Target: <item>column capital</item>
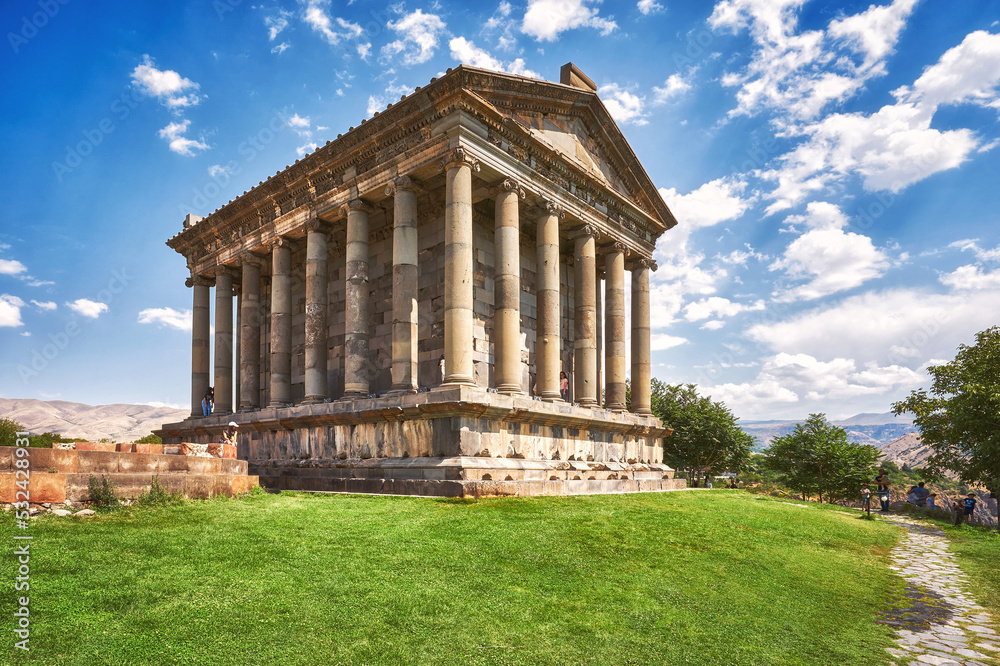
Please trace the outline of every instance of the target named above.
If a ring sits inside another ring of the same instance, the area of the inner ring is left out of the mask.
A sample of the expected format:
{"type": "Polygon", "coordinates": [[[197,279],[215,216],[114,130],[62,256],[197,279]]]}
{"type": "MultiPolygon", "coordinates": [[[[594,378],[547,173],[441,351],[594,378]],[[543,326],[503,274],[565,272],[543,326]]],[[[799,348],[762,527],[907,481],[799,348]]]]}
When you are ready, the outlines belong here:
{"type": "Polygon", "coordinates": [[[473,172],[480,172],[480,162],[474,157],[463,147],[459,146],[448,153],[439,163],[439,170],[443,171],[449,168],[461,166],[469,166],[473,172]]]}
{"type": "Polygon", "coordinates": [[[579,237],[588,237],[592,238],[596,240],[600,237],[600,233],[598,229],[595,225],[588,223],[584,223],[579,230],[579,237]]]}
{"type": "Polygon", "coordinates": [[[331,231],[331,224],[317,218],[314,218],[307,221],[304,226],[308,232],[319,232],[327,234],[331,231]]]}
{"type": "Polygon", "coordinates": [[[241,252],[238,258],[238,266],[252,265],[263,266],[266,262],[266,258],[256,254],[256,253],[249,251],[241,252]]]}
{"type": "Polygon", "coordinates": [[[566,216],[564,207],[557,202],[549,200],[544,200],[531,207],[529,213],[532,217],[539,218],[551,215],[563,220],[566,216]]]}
{"type": "Polygon", "coordinates": [[[352,199],[347,205],[349,211],[358,212],[363,212],[369,214],[376,212],[376,208],[367,202],[359,198],[357,199],[352,199]]]}
{"type": "Polygon", "coordinates": [[[411,191],[415,193],[421,192],[422,190],[409,175],[402,175],[394,178],[385,186],[385,194],[388,196],[394,196],[397,191],[411,191]]]}
{"type": "Polygon", "coordinates": [[[654,271],[658,268],[657,264],[654,259],[643,257],[635,259],[632,263],[632,271],[639,268],[650,269],[654,271]]]}
{"type": "Polygon", "coordinates": [[[217,279],[221,275],[227,275],[234,280],[240,277],[240,273],[237,267],[233,266],[225,265],[218,265],[215,270],[215,275],[217,279]]]}
{"type": "Polygon", "coordinates": [[[519,199],[525,199],[526,193],[517,180],[510,178],[505,178],[504,180],[488,188],[488,191],[491,196],[495,196],[504,192],[515,192],[518,196],[519,199]]]}
{"type": "Polygon", "coordinates": [[[277,248],[292,248],[292,240],[284,236],[277,236],[266,243],[267,248],[271,251],[277,248]]]}
{"type": "Polygon", "coordinates": [[[196,276],[191,276],[185,280],[185,286],[190,288],[196,286],[212,287],[216,284],[214,278],[205,277],[205,276],[198,275],[196,276]]]}
{"type": "Polygon", "coordinates": [[[627,246],[623,241],[615,240],[609,247],[609,252],[617,252],[621,253],[626,256],[630,253],[627,246]]]}

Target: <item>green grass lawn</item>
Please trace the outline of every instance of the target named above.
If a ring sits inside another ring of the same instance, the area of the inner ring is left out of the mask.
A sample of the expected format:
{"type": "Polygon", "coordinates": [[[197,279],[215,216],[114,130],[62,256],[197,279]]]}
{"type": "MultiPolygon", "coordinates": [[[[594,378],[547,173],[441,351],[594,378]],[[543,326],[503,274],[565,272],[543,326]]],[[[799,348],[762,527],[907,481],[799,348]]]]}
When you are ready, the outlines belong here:
{"type": "MultiPolygon", "coordinates": [[[[32,523],[31,588],[32,627],[30,660],[14,654],[11,611],[4,613],[2,659],[39,664],[669,664],[885,664],[891,633],[874,622],[876,611],[896,585],[884,557],[899,536],[896,527],[861,520],[836,508],[794,504],[738,492],[718,490],[635,495],[464,501],[401,497],[266,495],[128,511],[88,520],[45,517],[32,523]]],[[[4,608],[12,609],[14,562],[9,545],[3,547],[4,608]]],[[[5,515],[0,538],[12,545],[12,516],[5,515]]]]}

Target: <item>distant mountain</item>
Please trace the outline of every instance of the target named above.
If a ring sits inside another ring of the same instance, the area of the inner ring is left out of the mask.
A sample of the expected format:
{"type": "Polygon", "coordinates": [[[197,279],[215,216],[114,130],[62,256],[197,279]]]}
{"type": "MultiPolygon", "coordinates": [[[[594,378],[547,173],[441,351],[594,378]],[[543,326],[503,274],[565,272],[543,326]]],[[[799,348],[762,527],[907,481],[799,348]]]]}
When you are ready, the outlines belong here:
{"type": "MultiPolygon", "coordinates": [[[[908,434],[918,432],[909,417],[896,417],[890,412],[881,414],[865,413],[831,423],[843,428],[847,431],[849,441],[873,445],[882,450],[883,446],[908,434]]],[[[747,421],[740,424],[742,430],[756,438],[755,450],[761,451],[768,448],[773,438],[791,434],[797,424],[804,422],[805,418],[800,421],[747,421]]]]}
{"type": "Polygon", "coordinates": [[[116,441],[128,441],[144,437],[165,423],[181,421],[189,415],[188,410],[146,405],[116,404],[95,406],[64,401],[44,401],[33,399],[14,399],[0,398],[0,418],[8,418],[20,422],[32,435],[47,432],[93,441],[103,438],[109,438],[116,441]]]}
{"type": "Polygon", "coordinates": [[[885,455],[885,459],[895,463],[901,467],[905,464],[914,467],[922,466],[933,451],[930,447],[924,444],[919,433],[909,433],[879,448],[885,455]]]}

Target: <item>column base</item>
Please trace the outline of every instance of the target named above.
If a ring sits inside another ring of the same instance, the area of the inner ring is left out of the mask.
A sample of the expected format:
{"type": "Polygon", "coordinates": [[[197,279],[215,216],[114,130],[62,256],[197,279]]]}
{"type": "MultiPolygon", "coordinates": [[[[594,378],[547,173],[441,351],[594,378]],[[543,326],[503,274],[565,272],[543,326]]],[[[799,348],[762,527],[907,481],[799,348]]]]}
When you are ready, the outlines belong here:
{"type": "Polygon", "coordinates": [[[339,400],[351,400],[366,399],[370,396],[368,392],[354,391],[345,391],[344,396],[339,400]]]}
{"type": "Polygon", "coordinates": [[[327,400],[327,396],[319,395],[312,396],[306,396],[300,404],[316,404],[325,403],[327,400]]]}
{"type": "Polygon", "coordinates": [[[598,402],[594,399],[582,399],[577,402],[582,407],[592,407],[590,408],[598,407],[598,402]]]}
{"type": "Polygon", "coordinates": [[[524,395],[524,393],[521,389],[519,385],[501,385],[497,387],[497,392],[502,394],[509,395],[524,395]]]}
{"type": "Polygon", "coordinates": [[[273,401],[268,404],[268,408],[281,408],[293,406],[294,403],[288,402],[279,402],[273,401]]]}
{"type": "Polygon", "coordinates": [[[649,416],[653,414],[651,410],[652,409],[640,409],[633,412],[634,413],[638,415],[645,416],[649,416]]]}
{"type": "Polygon", "coordinates": [[[384,395],[388,396],[401,395],[406,395],[418,393],[418,388],[410,386],[406,386],[404,387],[393,387],[384,395]]]}
{"type": "Polygon", "coordinates": [[[239,413],[248,413],[253,412],[258,410],[258,407],[254,405],[241,405],[239,409],[239,413]]]}
{"type": "Polygon", "coordinates": [[[561,397],[560,392],[541,391],[539,396],[543,401],[548,402],[564,402],[561,397]]]}

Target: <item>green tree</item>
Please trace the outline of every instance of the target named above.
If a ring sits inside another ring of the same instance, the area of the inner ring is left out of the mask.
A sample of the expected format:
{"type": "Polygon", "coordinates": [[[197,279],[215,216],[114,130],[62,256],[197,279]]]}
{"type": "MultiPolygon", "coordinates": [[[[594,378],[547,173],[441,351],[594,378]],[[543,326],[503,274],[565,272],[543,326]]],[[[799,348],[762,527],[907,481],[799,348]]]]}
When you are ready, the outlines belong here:
{"type": "Polygon", "coordinates": [[[894,414],[912,413],[924,443],[934,450],[926,464],[928,472],[935,477],[947,470],[953,470],[965,484],[983,484],[995,492],[1000,488],[1000,326],[995,326],[976,334],[976,342],[973,346],[960,345],[955,359],[946,364],[927,368],[933,382],[929,392],[923,389],[913,390],[907,399],[893,404],[894,414]]]}
{"type": "Polygon", "coordinates": [[[699,473],[706,478],[727,470],[740,471],[746,469],[750,461],[754,439],[739,428],[737,419],[722,402],[713,402],[710,397],[699,396],[694,385],[669,385],[653,378],[651,388],[651,407],[653,412],[673,433],[664,438],[664,463],[686,473],[696,486],[699,473]]]}
{"type": "Polygon", "coordinates": [[[0,418],[0,446],[7,446],[12,447],[16,446],[17,433],[25,431],[24,426],[15,420],[7,418],[0,418]]]}
{"type": "Polygon", "coordinates": [[[151,433],[135,441],[135,443],[154,444],[161,444],[162,440],[160,436],[151,433]]]}
{"type": "Polygon", "coordinates": [[[819,495],[820,502],[856,497],[862,483],[874,476],[874,470],[882,454],[873,446],[848,442],[846,430],[829,424],[824,414],[811,414],[804,424],[797,424],[793,433],[773,439],[764,461],[765,466],[778,474],[781,483],[804,496],[819,495]]]}

